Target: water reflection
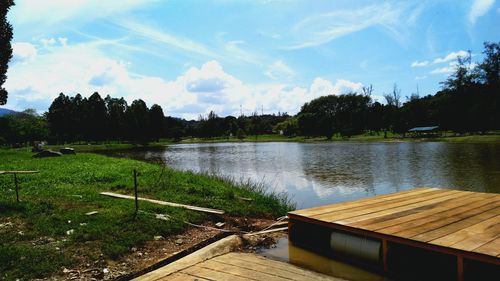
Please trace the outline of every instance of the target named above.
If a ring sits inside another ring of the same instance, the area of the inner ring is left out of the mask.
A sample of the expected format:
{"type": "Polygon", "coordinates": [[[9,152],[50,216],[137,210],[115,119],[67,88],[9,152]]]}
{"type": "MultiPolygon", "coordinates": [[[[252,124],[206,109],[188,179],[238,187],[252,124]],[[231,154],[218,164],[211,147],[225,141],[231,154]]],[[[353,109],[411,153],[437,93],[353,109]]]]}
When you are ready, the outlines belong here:
{"type": "Polygon", "coordinates": [[[490,192],[500,192],[500,144],[456,144],[439,142],[413,143],[369,143],[338,142],[317,144],[297,143],[231,143],[189,144],[170,145],[163,148],[107,152],[112,155],[150,161],[160,161],[176,169],[215,173],[243,180],[249,179],[256,182],[263,183],[273,191],[286,192],[296,201],[297,207],[302,208],[332,203],[403,190],[417,186],[428,186],[490,192]]]}
{"type": "Polygon", "coordinates": [[[266,257],[273,259],[289,262],[300,267],[305,268],[328,275],[348,280],[359,281],[390,281],[390,279],[366,270],[332,259],[330,259],[306,250],[295,246],[285,238],[279,240],[275,248],[265,249],[261,250],[260,254],[266,257]]]}

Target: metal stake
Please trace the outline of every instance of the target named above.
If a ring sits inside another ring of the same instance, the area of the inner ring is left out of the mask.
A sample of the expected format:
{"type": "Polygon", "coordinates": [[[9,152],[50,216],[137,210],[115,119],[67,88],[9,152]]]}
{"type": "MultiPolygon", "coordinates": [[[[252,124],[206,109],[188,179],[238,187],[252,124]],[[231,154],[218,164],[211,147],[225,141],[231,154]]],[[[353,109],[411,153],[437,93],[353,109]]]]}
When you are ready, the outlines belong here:
{"type": "Polygon", "coordinates": [[[135,200],[135,212],[137,216],[138,210],[138,199],[137,182],[137,172],[135,168],[134,171],[134,184],[135,200]]]}
{"type": "Polygon", "coordinates": [[[19,204],[19,197],[18,184],[17,175],[16,173],[12,174],[14,175],[14,179],[16,194],[16,199],[19,204]]]}

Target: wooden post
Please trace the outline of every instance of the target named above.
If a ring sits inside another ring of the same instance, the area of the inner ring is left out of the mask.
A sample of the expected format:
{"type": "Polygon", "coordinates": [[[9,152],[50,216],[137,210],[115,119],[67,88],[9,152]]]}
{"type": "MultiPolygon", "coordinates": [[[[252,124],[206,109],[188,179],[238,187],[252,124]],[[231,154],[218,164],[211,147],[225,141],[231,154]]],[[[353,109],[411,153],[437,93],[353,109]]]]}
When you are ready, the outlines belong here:
{"type": "Polygon", "coordinates": [[[464,279],[464,263],[463,256],[458,255],[457,258],[457,281],[463,281],[464,279]]]}
{"type": "Polygon", "coordinates": [[[16,199],[19,204],[19,195],[18,186],[17,175],[16,173],[12,174],[14,175],[14,181],[16,193],[16,199]]]}
{"type": "Polygon", "coordinates": [[[134,176],[134,185],[135,201],[135,213],[137,216],[138,210],[138,199],[137,182],[137,172],[135,168],[133,172],[134,176]]]}

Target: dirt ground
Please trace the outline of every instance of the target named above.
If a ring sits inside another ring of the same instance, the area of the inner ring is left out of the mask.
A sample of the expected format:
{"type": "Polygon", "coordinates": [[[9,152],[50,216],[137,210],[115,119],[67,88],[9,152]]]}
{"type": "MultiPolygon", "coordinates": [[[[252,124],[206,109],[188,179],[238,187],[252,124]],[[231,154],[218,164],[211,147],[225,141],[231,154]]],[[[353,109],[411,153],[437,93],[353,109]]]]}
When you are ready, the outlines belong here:
{"type": "MultiPolygon", "coordinates": [[[[157,236],[151,241],[146,242],[142,247],[133,247],[128,254],[116,260],[110,260],[106,259],[102,256],[96,260],[83,260],[76,266],[72,268],[63,268],[53,276],[39,280],[126,280],[130,278],[135,274],[141,272],[150,267],[163,262],[173,261],[177,257],[187,254],[215,240],[223,235],[221,230],[231,231],[230,233],[244,233],[260,231],[277,222],[276,220],[225,216],[219,220],[224,222],[224,226],[216,227],[216,221],[207,221],[201,224],[204,227],[198,227],[190,226],[183,233],[166,237],[157,236]]],[[[286,235],[286,232],[277,232],[256,236],[250,240],[248,244],[241,250],[251,252],[263,247],[271,247],[275,244],[276,240],[286,235]]]]}

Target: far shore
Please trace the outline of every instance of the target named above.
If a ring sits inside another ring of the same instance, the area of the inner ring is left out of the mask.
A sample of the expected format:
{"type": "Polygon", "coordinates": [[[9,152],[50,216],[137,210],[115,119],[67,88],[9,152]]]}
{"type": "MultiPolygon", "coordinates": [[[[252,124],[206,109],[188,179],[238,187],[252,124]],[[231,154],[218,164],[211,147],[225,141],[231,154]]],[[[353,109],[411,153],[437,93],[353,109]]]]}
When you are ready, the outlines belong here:
{"type": "Polygon", "coordinates": [[[207,143],[248,142],[289,142],[312,143],[347,142],[438,142],[461,143],[500,143],[500,132],[494,132],[486,134],[479,134],[455,136],[451,132],[439,137],[403,137],[389,133],[385,139],[383,133],[370,135],[371,134],[358,135],[347,137],[334,136],[330,141],[324,137],[315,137],[293,136],[292,137],[276,134],[269,134],[253,136],[247,136],[241,139],[234,137],[195,138],[183,138],[182,140],[164,139],[156,142],[152,142],[141,144],[126,142],[117,142],[117,141],[97,143],[75,143],[47,145],[44,148],[57,150],[62,147],[68,146],[73,148],[77,151],[84,152],[108,150],[115,150],[141,148],[158,148],[166,145],[177,144],[207,143]]]}

